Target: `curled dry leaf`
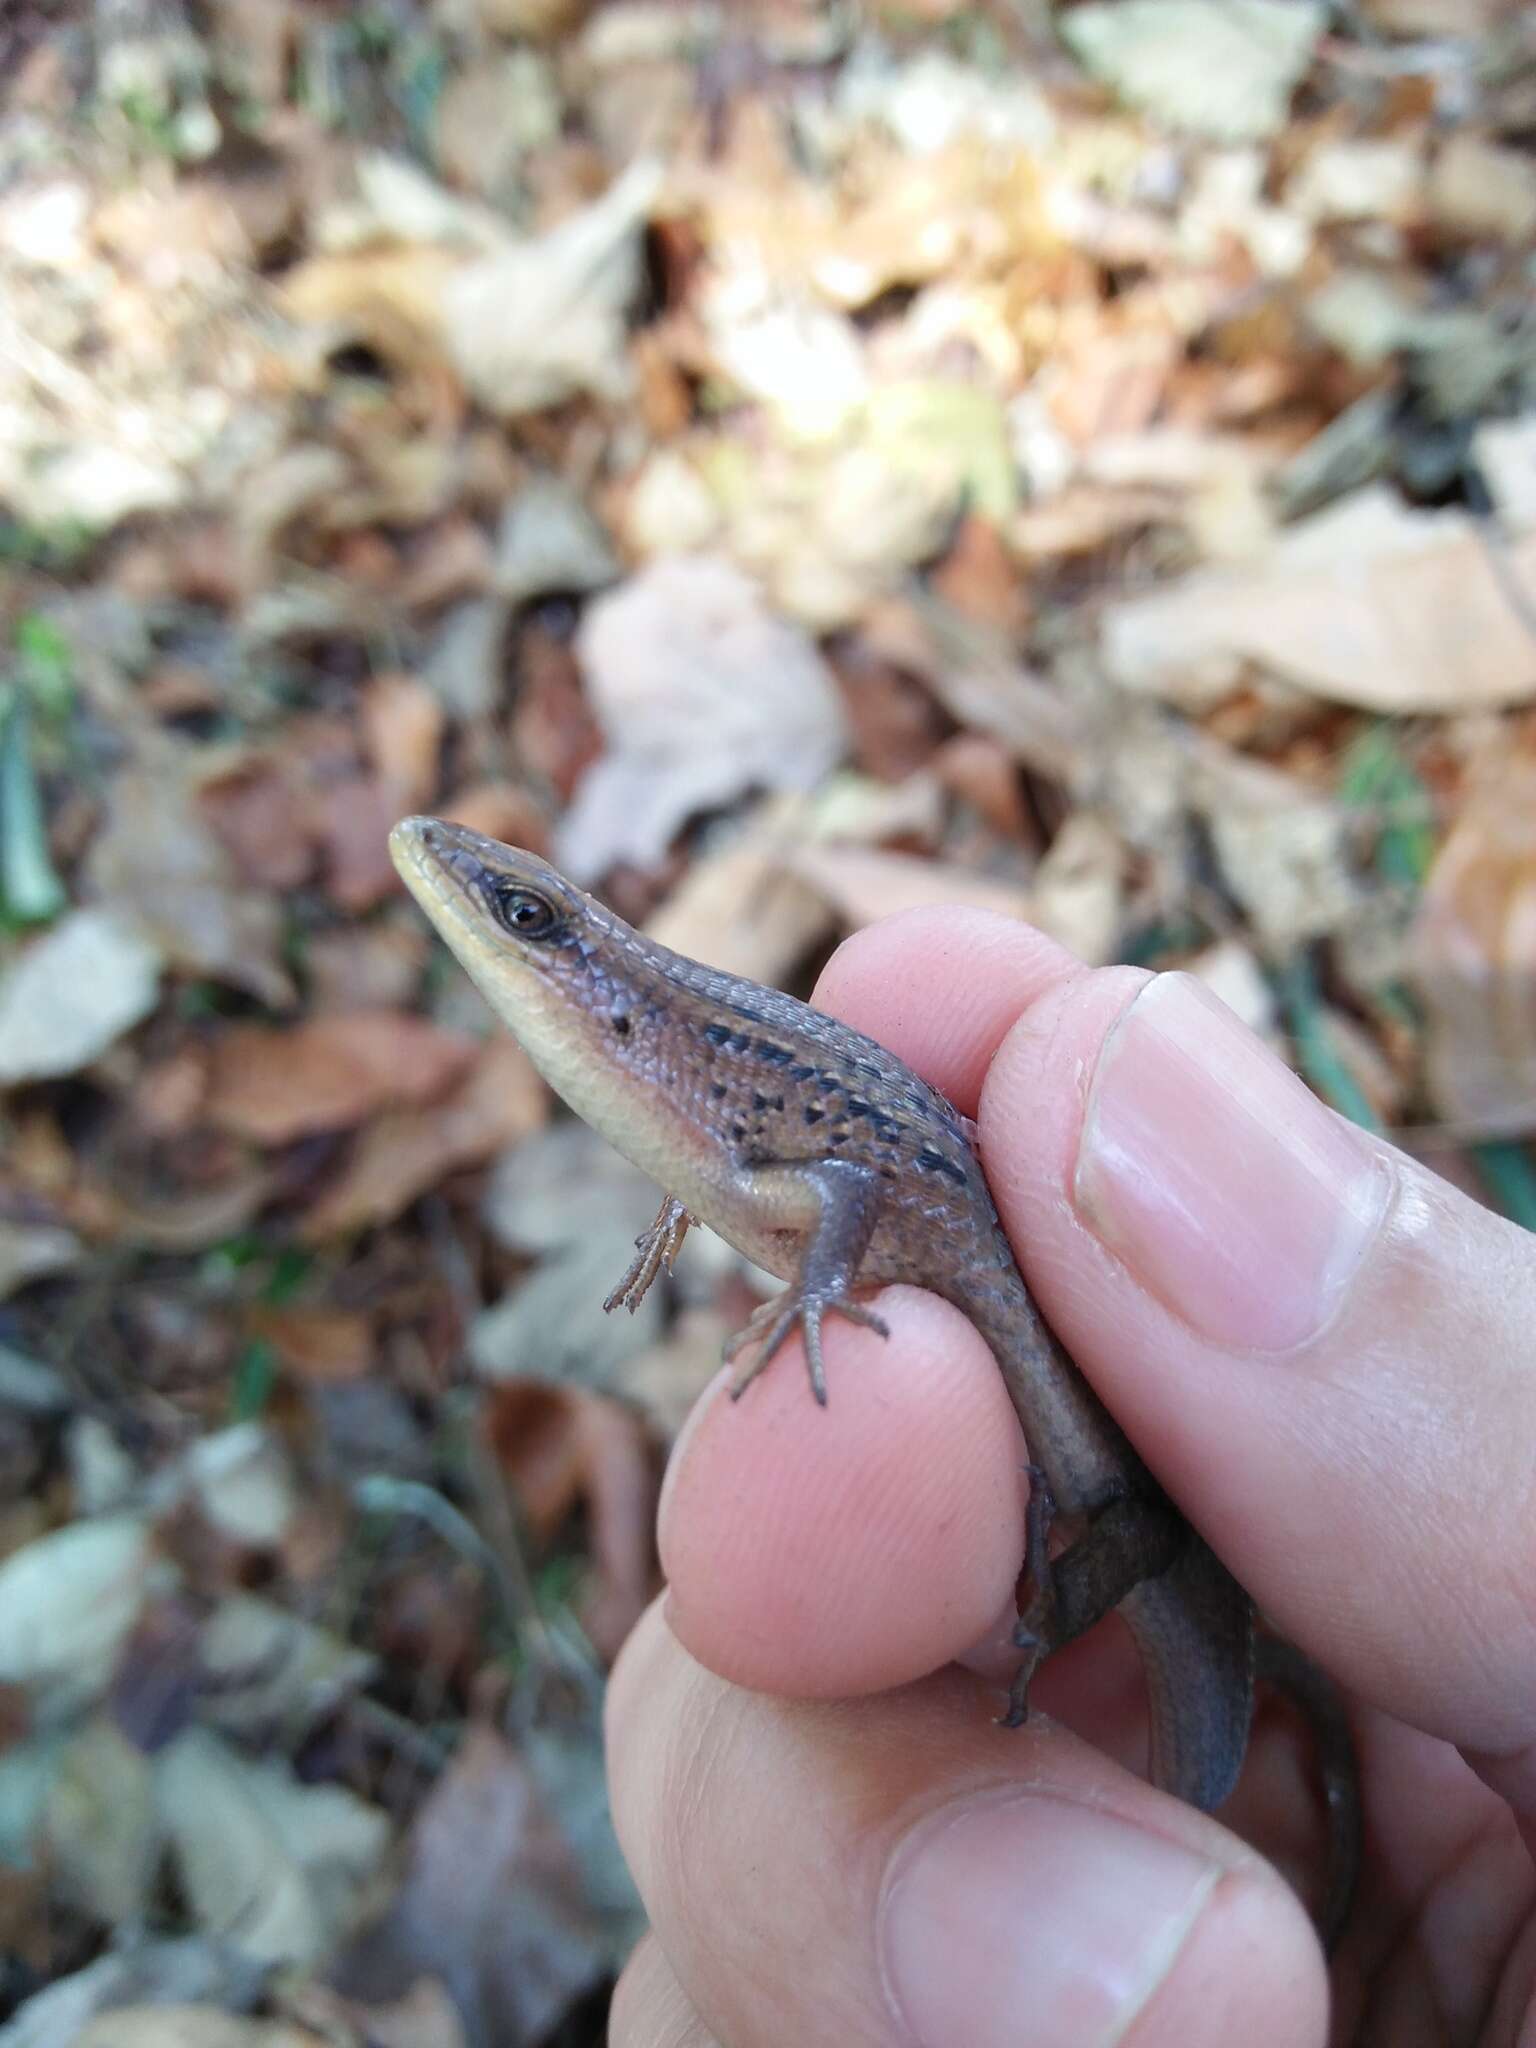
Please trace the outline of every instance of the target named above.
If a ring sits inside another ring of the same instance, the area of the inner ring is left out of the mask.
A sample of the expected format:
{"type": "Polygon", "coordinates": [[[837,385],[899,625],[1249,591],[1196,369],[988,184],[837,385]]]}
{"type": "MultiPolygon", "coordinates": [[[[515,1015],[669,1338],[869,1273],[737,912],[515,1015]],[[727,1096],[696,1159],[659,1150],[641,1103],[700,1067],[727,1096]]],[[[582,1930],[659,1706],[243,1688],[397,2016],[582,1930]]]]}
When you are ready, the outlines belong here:
{"type": "Polygon", "coordinates": [[[391,1221],[414,1200],[451,1173],[483,1163],[541,1126],[548,1115],[548,1095],[532,1064],[511,1040],[499,1035],[485,1045],[473,1067],[454,1090],[436,1104],[385,1111],[361,1132],[338,1179],[330,1184],[305,1216],[302,1234],[308,1242],[319,1242],[391,1221]]]}
{"type": "Polygon", "coordinates": [[[1121,0],[1117,6],[1093,1],[1063,14],[1059,32],[1086,68],[1132,105],[1167,126],[1220,141],[1255,139],[1275,134],[1285,120],[1291,94],[1307,70],[1325,21],[1325,10],[1310,0],[1121,0]]]}
{"type": "Polygon", "coordinates": [[[1407,511],[1373,490],[1283,535],[1266,564],[1250,573],[1207,572],[1183,579],[1166,590],[1114,602],[1103,613],[1103,654],[1113,676],[1126,688],[1153,692],[1191,710],[1208,706],[1236,685],[1247,662],[1331,701],[1380,712],[1451,713],[1501,709],[1536,699],[1536,640],[1511,589],[1536,587],[1536,536],[1526,535],[1505,546],[1461,513],[1407,511]]]}
{"type": "Polygon", "coordinates": [[[92,843],[85,865],[87,880],[102,903],[136,919],[169,965],[245,989],[276,1009],[290,1005],[295,993],[282,961],[282,904],[268,891],[244,888],[235,863],[195,804],[200,765],[192,751],[161,746],[146,765],[126,767],[110,785],[108,823],[92,843]]]}
{"type": "Polygon", "coordinates": [[[253,1337],[270,1345],[283,1365],[300,1378],[325,1385],[364,1379],[372,1364],[375,1346],[370,1318],[361,1312],[322,1306],[253,1307],[246,1318],[247,1331],[253,1337]]]}
{"type": "Polygon", "coordinates": [[[215,1041],[205,1115],[217,1126],[261,1146],[282,1145],[313,1132],[348,1128],[389,1107],[434,1101],[468,1073],[478,1056],[476,1042],[396,1009],[326,1014],[287,1029],[253,1025],[229,1025],[215,1041]]]}
{"type": "Polygon", "coordinates": [[[823,895],[783,869],[782,850],[807,824],[805,800],[791,797],[769,801],[737,839],[695,860],[680,883],[646,921],[647,935],[662,945],[724,971],[777,985],[828,935],[833,922],[823,895]]]}
{"type": "Polygon", "coordinates": [[[197,1923],[207,1932],[225,1938],[247,1954],[275,1962],[314,1962],[326,1955],[354,1918],[364,1885],[376,1870],[390,1831],[386,1816],[339,1786],[303,1786],[283,1761],[250,1761],[209,1731],[193,1728],[176,1737],[155,1759],[155,1793],[160,1819],[175,1858],[182,1891],[197,1923]]]}
{"type": "Polygon", "coordinates": [[[987,909],[1012,918],[1029,918],[1033,910],[1029,887],[992,879],[968,870],[907,855],[871,849],[812,845],[785,853],[786,867],[825,895],[851,930],[902,910],[924,907],[952,908],[957,905],[987,909]]]}
{"type": "Polygon", "coordinates": [[[1127,852],[1120,834],[1108,817],[1084,809],[1067,818],[1034,873],[1029,893],[1029,916],[1037,926],[1092,966],[1116,959],[1122,926],[1123,899],[1127,852]]]}
{"type": "Polygon", "coordinates": [[[400,1993],[424,1973],[444,1982],[463,2021],[468,2048],[533,2048],[598,1978],[607,1960],[569,1845],[548,1810],[523,1756],[490,1727],[472,1723],[452,1764],[439,1780],[417,1817],[407,1847],[407,1870],[399,1895],[385,1916],[354,1943],[331,1976],[341,1989],[375,1998],[400,1993]]]}
{"type": "Polygon", "coordinates": [[[652,1592],[655,1572],[653,1525],[658,1486],[650,1447],[638,1416],[612,1399],[576,1388],[523,1380],[503,1383],[493,1391],[485,1418],[490,1439],[533,1533],[546,1542],[579,1506],[585,1507],[594,1578],[583,1593],[580,1610],[583,1627],[601,1657],[610,1661],[639,1617],[652,1592]]]}
{"type": "Polygon", "coordinates": [[[323,2048],[323,2037],[286,2021],[239,2018],[211,2005],[156,2006],[117,2009],[92,2021],[75,2039],[71,2048],[323,2048]]]}
{"type": "Polygon", "coordinates": [[[445,717],[441,703],[423,684],[407,674],[389,672],[375,677],[362,694],[361,715],[364,744],[377,774],[397,795],[398,808],[403,813],[424,807],[435,794],[445,717]]]}
{"type": "Polygon", "coordinates": [[[582,392],[612,398],[624,396],[631,385],[623,324],[642,277],[641,229],[660,182],[659,167],[643,161],[632,164],[601,199],[541,236],[518,242],[457,268],[443,280],[437,311],[447,352],[473,396],[496,414],[511,416],[543,409],[582,392]]]}
{"type": "Polygon", "coordinates": [[[69,1270],[84,1257],[84,1247],[72,1231],[53,1224],[29,1224],[0,1219],[0,1302],[31,1281],[69,1270]]]}
{"type": "Polygon", "coordinates": [[[19,958],[0,975],[0,1086],[73,1073],[92,1062],[154,1010],[163,958],[139,921],[127,912],[100,906],[73,911],[24,949],[19,958]]]}
{"type": "Polygon", "coordinates": [[[149,1528],[137,1516],[115,1515],[77,1523],[30,1542],[0,1565],[0,1682],[26,1688],[38,1718],[51,1721],[75,1710],[104,1691],[146,1596],[153,1562],[149,1528]]]}
{"type": "Polygon", "coordinates": [[[754,583],[724,559],[696,558],[657,562],[589,607],[577,641],[592,703],[608,739],[608,753],[585,775],[558,841],[562,863],[580,878],[595,876],[621,858],[652,866],[690,814],[725,804],[751,786],[808,789],[838,760],[846,741],[835,685],[810,639],[768,609],[754,583]]]}
{"type": "Polygon", "coordinates": [[[1483,766],[1465,809],[1440,848],[1422,893],[1412,940],[1413,981],[1427,1011],[1426,1075],[1435,1110],[1443,1117],[1515,1132],[1536,1128],[1536,767],[1527,758],[1483,766]]]}

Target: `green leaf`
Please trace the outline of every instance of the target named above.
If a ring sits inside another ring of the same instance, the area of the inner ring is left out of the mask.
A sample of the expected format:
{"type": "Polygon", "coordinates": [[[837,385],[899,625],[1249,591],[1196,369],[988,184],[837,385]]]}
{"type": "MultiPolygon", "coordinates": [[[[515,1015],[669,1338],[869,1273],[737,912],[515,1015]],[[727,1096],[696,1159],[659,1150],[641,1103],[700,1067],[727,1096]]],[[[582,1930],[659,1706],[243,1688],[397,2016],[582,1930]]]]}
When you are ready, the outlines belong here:
{"type": "Polygon", "coordinates": [[[68,895],[52,863],[45,818],[31,753],[31,723],[25,701],[17,696],[2,715],[0,726],[0,911],[13,923],[39,923],[55,917],[66,905],[68,895]]]}
{"type": "Polygon", "coordinates": [[[1481,1176],[1492,1198],[1505,1215],[1530,1231],[1536,1232],[1536,1163],[1528,1146],[1517,1140],[1486,1142],[1473,1148],[1472,1155],[1481,1176]]]}
{"type": "Polygon", "coordinates": [[[1311,960],[1298,955],[1276,976],[1277,990],[1301,1073],[1318,1094],[1335,1109],[1366,1130],[1380,1131],[1380,1121],[1336,1048],[1319,999],[1311,960]]]}
{"type": "Polygon", "coordinates": [[[1384,720],[1369,727],[1348,748],[1344,756],[1338,794],[1352,808],[1373,813],[1379,822],[1375,863],[1385,881],[1417,888],[1428,874],[1436,849],[1433,802],[1428,788],[1402,754],[1394,726],[1384,720]]]}
{"type": "Polygon", "coordinates": [[[237,1422],[254,1419],[264,1411],[271,1397],[277,1378],[277,1355],[272,1346],[262,1339],[254,1339],[246,1344],[235,1365],[231,1401],[231,1420],[237,1422]]]}

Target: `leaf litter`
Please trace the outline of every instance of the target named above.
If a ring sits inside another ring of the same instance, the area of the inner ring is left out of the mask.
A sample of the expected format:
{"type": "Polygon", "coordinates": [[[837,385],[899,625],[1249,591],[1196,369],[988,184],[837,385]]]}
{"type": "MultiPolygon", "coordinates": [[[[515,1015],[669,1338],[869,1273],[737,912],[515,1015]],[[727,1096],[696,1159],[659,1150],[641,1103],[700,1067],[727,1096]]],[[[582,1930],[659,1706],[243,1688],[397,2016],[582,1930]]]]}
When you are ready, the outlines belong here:
{"type": "Polygon", "coordinates": [[[1536,219],[1530,87],[1502,0],[1375,0],[1354,11],[1259,0],[828,12],[514,0],[359,15],[222,0],[196,17],[35,11],[0,87],[0,1759],[0,1925],[30,1977],[0,1967],[0,2045],[171,2040],[195,2048],[599,2040],[605,1989],[640,1925],[603,1803],[598,1713],[602,1674],[659,1578],[651,1524],[664,1454],[765,1278],[703,1230],[632,1320],[599,1308],[657,1194],[556,1107],[398,891],[385,839],[405,810],[431,810],[553,855],[663,944],[802,994],[845,932],[902,909],[965,902],[1036,922],[1084,957],[1197,972],[1342,1111],[1400,1134],[1444,1172],[1535,1228],[1536,357],[1527,301],[1536,219]]]}

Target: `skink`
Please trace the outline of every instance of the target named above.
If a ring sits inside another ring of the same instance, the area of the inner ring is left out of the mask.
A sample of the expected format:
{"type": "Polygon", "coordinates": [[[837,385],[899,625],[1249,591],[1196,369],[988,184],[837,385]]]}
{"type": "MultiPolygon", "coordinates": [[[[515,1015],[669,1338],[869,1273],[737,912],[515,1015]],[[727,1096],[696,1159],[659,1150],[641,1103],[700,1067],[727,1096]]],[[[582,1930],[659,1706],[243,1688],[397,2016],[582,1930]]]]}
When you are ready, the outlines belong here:
{"type": "Polygon", "coordinates": [[[1130,1625],[1147,1675],[1152,1782],[1201,1808],[1214,1810],[1234,1788],[1248,1745],[1257,1668],[1298,1697],[1319,1726],[1332,1838],[1324,1936],[1336,1934],[1352,1887],[1359,1822],[1347,1728],[1327,1682],[1293,1651],[1258,1636],[1252,1600],[1169,1501],[1046,1325],[1023,1280],[986,1184],[971,1127],[951,1104],[878,1043],[783,993],[681,957],[645,938],[539,858],[450,823],[409,817],[391,835],[392,858],[407,887],[490,1003],[564,1101],[668,1193],[608,1306],[635,1304],[676,1255],[690,1222],[698,1218],[788,1285],[726,1348],[758,1347],[738,1393],[795,1328],[802,1333],[814,1394],[826,1401],[821,1325],[833,1313],[885,1330],[853,1290],[889,1281],[916,1284],[948,1298],[976,1325],[995,1356],[1032,1457],[1024,1604],[1015,1641],[1023,1654],[1006,1721],[1025,1718],[1029,1680],[1041,1661],[1117,1607],[1130,1625]]]}

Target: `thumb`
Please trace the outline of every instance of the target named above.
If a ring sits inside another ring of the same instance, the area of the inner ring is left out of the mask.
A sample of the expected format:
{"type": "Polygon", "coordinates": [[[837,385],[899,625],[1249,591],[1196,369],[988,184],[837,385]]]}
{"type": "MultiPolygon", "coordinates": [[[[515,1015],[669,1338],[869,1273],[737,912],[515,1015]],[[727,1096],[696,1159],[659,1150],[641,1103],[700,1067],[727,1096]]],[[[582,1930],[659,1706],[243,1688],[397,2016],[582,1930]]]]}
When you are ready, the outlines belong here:
{"type": "Polygon", "coordinates": [[[1484,1772],[1529,1813],[1536,1788],[1508,1782],[1536,1733],[1536,1609],[1529,1597],[1536,1557],[1536,1374],[1536,1239],[1490,1214],[1400,1153],[1334,1116],[1197,980],[1114,969],[1063,980],[1024,1009],[997,1049],[980,1100],[983,1157],[1005,1222],[1046,1315],[1154,1470],[1274,1621],[1366,1699],[1483,1757],[1484,1772]]]}

